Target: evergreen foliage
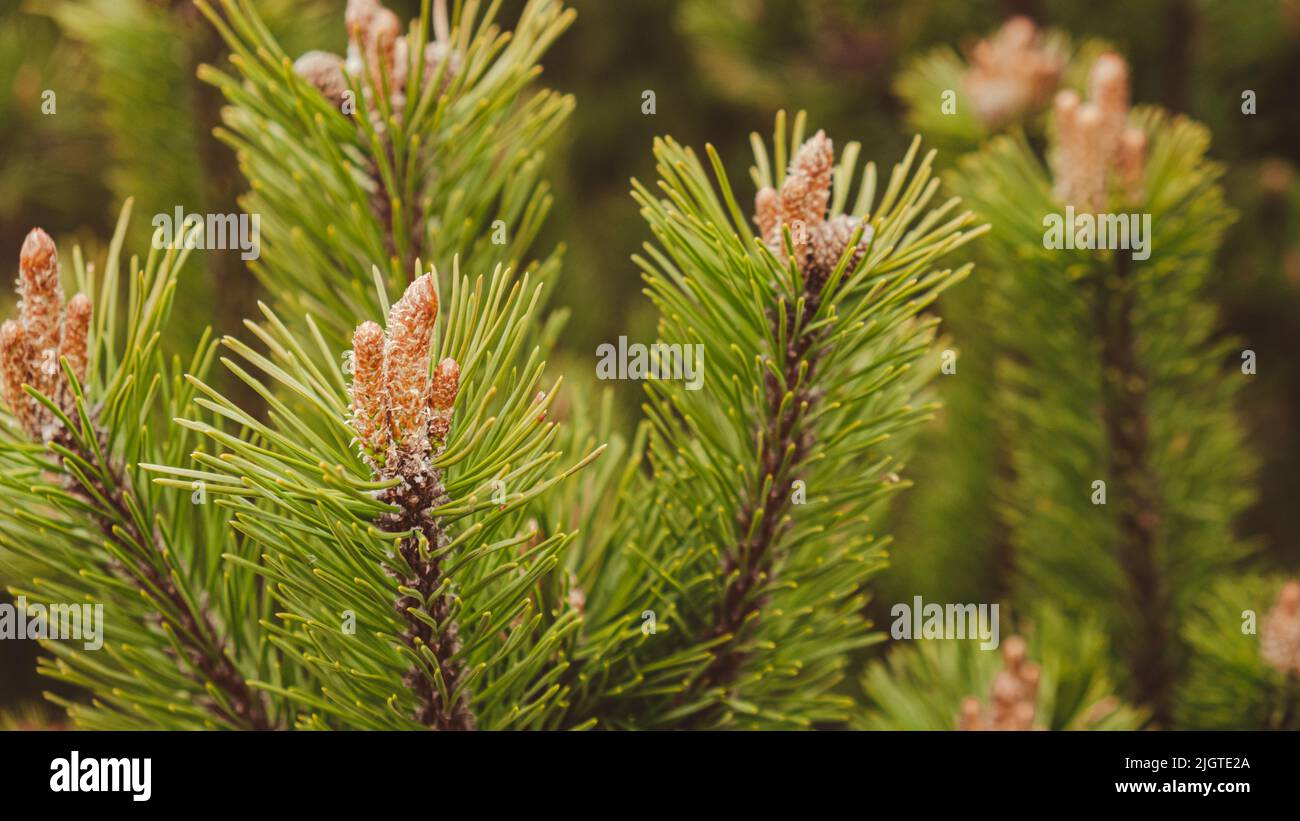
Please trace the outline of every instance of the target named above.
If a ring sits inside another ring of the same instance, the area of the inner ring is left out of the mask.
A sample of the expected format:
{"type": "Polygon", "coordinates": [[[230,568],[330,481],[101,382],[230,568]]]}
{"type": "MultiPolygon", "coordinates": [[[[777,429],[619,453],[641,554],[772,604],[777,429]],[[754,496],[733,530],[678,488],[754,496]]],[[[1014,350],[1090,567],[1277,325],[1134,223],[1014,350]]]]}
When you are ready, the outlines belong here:
{"type": "MultiPolygon", "coordinates": [[[[950,336],[951,366],[940,383],[943,408],[936,423],[922,431],[914,471],[919,486],[892,511],[892,524],[907,549],[898,553],[880,586],[894,600],[905,600],[918,593],[929,599],[948,601],[998,601],[1010,596],[1015,579],[1009,532],[1001,508],[1003,487],[1010,472],[1001,392],[997,365],[1004,320],[991,309],[1001,278],[1015,275],[992,260],[981,243],[970,249],[978,268],[978,284],[945,292],[938,307],[950,336]],[[934,574],[936,565],[949,571],[934,574]]],[[[1024,18],[1011,18],[997,31],[971,46],[966,60],[949,46],[938,46],[912,61],[897,77],[894,90],[906,103],[905,118],[909,125],[941,146],[942,173],[953,174],[957,160],[997,134],[1025,133],[1033,145],[1043,141],[1051,94],[1061,87],[1082,87],[1091,60],[1105,48],[1094,40],[1075,47],[1063,32],[1037,29],[1024,18]]]]}
{"type": "MultiPolygon", "coordinates": [[[[770,142],[752,134],[754,204],[712,144],[700,154],[667,136],[654,140],[655,182],[631,181],[650,238],[633,257],[659,325],[630,370],[645,381],[641,420],[629,431],[609,392],[547,366],[568,314],[548,309],[564,251],[535,248],[552,196],[542,175],[548,146],[575,103],[536,83],[544,53],[575,17],[557,0],[526,0],[512,31],[497,22],[500,2],[426,0],[407,26],[376,0],[349,0],[342,25],[306,0],[196,2],[201,19],[137,0],[52,11],[104,66],[102,116],[116,134],[113,191],[136,190],[155,208],[224,202],[202,134],[144,116],[159,101],[124,92],[156,73],[150,93],[193,102],[224,97],[218,131],[248,183],[239,207],[261,219],[260,257],[247,267],[271,295],[237,333],[217,337],[174,309],[211,293],[179,279],[202,229],[131,259],[130,198],[99,269],[73,250],[70,301],[53,241],[37,228],[22,246],[16,317],[0,327],[0,572],[30,607],[104,604],[103,649],[46,639],[39,671],[88,695],[47,695],[77,726],[100,729],[971,729],[1294,728],[1300,720],[1300,584],[1258,572],[1234,525],[1252,500],[1256,466],[1237,416],[1240,343],[1219,333],[1206,295],[1223,233],[1231,222],[1205,127],[1148,106],[1129,111],[1126,67],[1116,55],[1015,19],[963,59],[944,49],[919,60],[897,84],[913,126],[958,158],[942,184],[919,135],[888,173],[782,111],[770,142]],[[966,639],[889,645],[864,670],[855,665],[885,637],[871,624],[880,600],[923,597],[1004,605],[1001,655],[966,639]],[[1043,228],[1065,210],[1150,215],[1149,253],[1052,246],[1043,228]],[[198,341],[187,358],[173,355],[175,326],[198,341]],[[890,511],[916,475],[927,491],[890,511]],[[345,38],[346,54],[300,49],[345,38]],[[959,375],[941,376],[943,360],[958,351],[959,375]],[[960,290],[975,257],[987,270],[960,290]]],[[[691,2],[684,19],[706,33],[722,18],[691,2]]]]}
{"type": "MultiPolygon", "coordinates": [[[[295,701],[300,728],[526,728],[543,726],[564,703],[562,641],[579,621],[565,594],[559,557],[569,535],[525,526],[523,507],[582,464],[557,467],[561,454],[551,449],[556,426],[545,418],[559,384],[538,393],[543,365],[535,350],[520,369],[511,365],[536,309],[540,287],[499,268],[490,278],[453,277],[445,327],[426,329],[425,350],[460,364],[451,432],[431,449],[377,455],[357,446],[357,425],[348,421],[349,392],[342,371],[322,372],[312,362],[338,359],[331,350],[308,354],[303,344],[326,345],[319,333],[300,341],[268,308],[264,322],[248,329],[271,352],[266,356],[233,338],[224,343],[243,360],[225,363],[269,403],[270,419],[262,423],[201,382],[198,405],[238,425],[238,433],[199,420],[181,423],[213,440],[213,454],[195,453],[198,469],[163,469],[163,485],[185,488],[197,480],[234,515],[232,524],[259,551],[256,560],[229,554],[226,559],[265,578],[278,606],[276,617],[260,624],[271,642],[307,670],[300,685],[261,680],[253,685],[295,701]],[[293,408],[276,397],[294,397],[293,408]]],[[[399,302],[389,315],[388,340],[398,354],[406,343],[399,302]]],[[[353,408],[366,384],[359,350],[351,361],[353,408]]],[[[428,358],[414,361],[427,380],[428,358]]],[[[420,278],[407,296],[429,280],[420,278]]]]}
{"type": "MultiPolygon", "coordinates": [[[[862,684],[870,706],[857,725],[868,730],[959,730],[973,698],[983,712],[997,704],[999,668],[1006,668],[1006,657],[1017,636],[1002,636],[1002,655],[981,649],[978,642],[962,641],[919,642],[917,646],[898,650],[882,661],[874,662],[865,673],[862,684]]],[[[1038,668],[1036,708],[1025,729],[1078,730],[1123,730],[1141,727],[1143,715],[1114,698],[1114,683],[1107,678],[1108,652],[1106,637],[1090,622],[1064,618],[1060,613],[1046,607],[1025,625],[1028,636],[1026,657],[1038,668]]]]}
{"type": "Polygon", "coordinates": [[[1011,457],[1014,473],[1007,512],[1025,595],[1102,616],[1127,670],[1149,671],[1128,685],[1162,723],[1171,720],[1173,690],[1187,663],[1180,632],[1188,613],[1200,605],[1209,582],[1243,555],[1231,523],[1250,501],[1251,460],[1233,411],[1233,397],[1243,383],[1220,365],[1234,359],[1234,341],[1214,338],[1214,315],[1199,301],[1215,248],[1230,215],[1216,184],[1219,168],[1203,159],[1209,138],[1202,127],[1139,109],[1130,120],[1148,136],[1150,147],[1144,178],[1145,197],[1124,207],[1115,199],[1109,212],[1151,213],[1150,260],[1132,260],[1129,251],[1050,250],[1043,247],[1043,215],[1061,211],[1045,169],[1022,142],[1002,138],[964,165],[964,191],[998,229],[990,245],[1018,275],[1008,278],[999,316],[1017,319],[1002,366],[1013,433],[1011,457]],[[1106,505],[1093,502],[1098,480],[1106,482],[1106,505]]]}
{"type": "MultiPolygon", "coordinates": [[[[1140,130],[1147,148],[1138,191],[1113,181],[1094,203],[1073,203],[1067,194],[1071,167],[1059,106],[1045,137],[1056,178],[1033,146],[1040,140],[1016,127],[960,161],[951,183],[993,226],[992,239],[981,248],[987,259],[976,379],[954,378],[954,408],[983,407],[995,447],[988,453],[945,443],[970,440],[972,418],[955,419],[934,460],[942,471],[992,486],[994,505],[974,515],[1000,537],[970,557],[971,540],[958,537],[947,517],[917,528],[939,535],[921,556],[997,569],[1005,578],[990,581],[984,593],[1100,619],[1111,641],[1110,667],[1132,674],[1121,679],[1125,692],[1148,707],[1160,727],[1173,723],[1180,685],[1188,674],[1188,621],[1200,617],[1211,580],[1234,568],[1247,552],[1232,526],[1253,497],[1249,479],[1255,467],[1233,407],[1243,380],[1225,370],[1241,346],[1215,334],[1215,316],[1203,301],[1215,252],[1231,216],[1217,184],[1222,168],[1204,158],[1210,140],[1204,128],[1146,107],[1125,114],[1129,128],[1140,130]],[[1150,259],[1137,260],[1131,250],[1068,249],[1045,241],[1048,214],[1068,218],[1066,204],[1088,213],[1150,214],[1150,259]],[[995,471],[961,470],[973,456],[1005,466],[995,471]],[[970,393],[981,394],[981,402],[962,401],[970,393]]],[[[923,60],[898,83],[918,118],[943,131],[942,118],[930,98],[946,83],[961,85],[969,70],[947,51],[923,60]]],[[[926,483],[917,511],[970,509],[973,486],[949,493],[926,483]]],[[[1065,89],[1095,87],[1085,72],[1096,71],[1098,46],[1089,44],[1063,74],[1065,89]]],[[[953,141],[978,139],[973,128],[959,134],[947,119],[953,141]]],[[[1031,121],[1028,133],[1046,130],[1031,121]]]]}
{"type": "Polygon", "coordinates": [[[930,175],[933,152],[919,159],[919,139],[878,190],[875,164],[858,165],[859,145],[850,142],[833,166],[824,134],[806,141],[802,114],[791,125],[778,116],[772,154],[755,135],[755,187],[810,206],[766,227],[766,243],[741,209],[719,156],[709,147],[706,160],[669,139],[655,141],[660,193],[636,182],[634,193],[657,241],[636,258],[660,315],[659,338],[663,344],[704,345],[707,377],[697,392],[676,381],[647,382],[648,458],[651,474],[633,494],[627,559],[613,564],[644,579],[611,601],[588,597],[589,625],[609,631],[643,611],[653,611],[657,631],[619,658],[611,649],[600,654],[602,673],[617,685],[591,711],[615,715],[620,726],[803,727],[848,720],[853,702],[836,692],[850,651],[876,640],[860,613],[865,601],[864,583],[883,565],[886,541],[871,515],[883,497],[902,487],[893,436],[924,419],[932,409],[910,405],[917,386],[911,368],[926,354],[936,322],[918,315],[943,288],[965,276],[969,268],[937,268],[938,260],[980,233],[953,200],[931,206],[938,184],[930,175]],[[834,226],[846,228],[828,256],[796,244],[799,236],[834,226]]]}
{"type": "Polygon", "coordinates": [[[252,574],[220,560],[220,553],[243,554],[247,543],[229,539],[223,515],[216,507],[191,504],[190,495],[156,487],[145,470],[148,463],[177,464],[198,438],[169,424],[195,393],[185,374],[203,374],[212,363],[214,346],[206,341],[188,363],[159,351],[159,341],[178,291],[178,276],[190,252],[173,248],[123,262],[121,251],[131,209],[128,200],[100,275],[73,250],[73,272],[80,295],[92,295],[93,316],[79,356],[62,347],[56,365],[53,348],[34,368],[29,365],[47,326],[62,316],[58,257],[49,238],[35,230],[23,246],[23,318],[6,323],[4,338],[5,411],[0,453],[4,497],[0,554],[17,582],[10,592],[40,606],[99,604],[113,617],[101,619],[102,653],[77,642],[47,641],[41,672],[94,692],[90,705],[53,697],[79,726],[98,729],[169,728],[270,728],[282,722],[285,710],[249,691],[245,678],[278,676],[278,655],[245,614],[261,612],[267,603],[252,574]],[[126,290],[126,305],[118,308],[118,290],[126,290]]]}
{"type": "MultiPolygon", "coordinates": [[[[329,340],[342,346],[357,321],[384,317],[371,269],[389,291],[401,292],[420,260],[446,272],[457,255],[468,271],[489,271],[498,264],[519,270],[551,203],[548,186],[540,177],[545,145],[573,107],[573,99],[549,90],[531,90],[541,56],[574,16],[552,0],[529,0],[513,32],[503,32],[493,19],[499,3],[459,2],[449,14],[446,2],[423,3],[421,15],[405,35],[387,34],[405,46],[387,51],[351,22],[349,61],[314,51],[295,62],[268,30],[251,2],[223,0],[220,14],[204,2],[200,5],[229,45],[237,76],[204,66],[199,76],[219,87],[229,102],[219,136],[233,147],[252,191],[241,201],[245,211],[262,215],[262,256],[251,266],[292,322],[310,312],[329,340]]],[[[559,264],[560,248],[528,267],[543,281],[551,279],[559,264]]]]}

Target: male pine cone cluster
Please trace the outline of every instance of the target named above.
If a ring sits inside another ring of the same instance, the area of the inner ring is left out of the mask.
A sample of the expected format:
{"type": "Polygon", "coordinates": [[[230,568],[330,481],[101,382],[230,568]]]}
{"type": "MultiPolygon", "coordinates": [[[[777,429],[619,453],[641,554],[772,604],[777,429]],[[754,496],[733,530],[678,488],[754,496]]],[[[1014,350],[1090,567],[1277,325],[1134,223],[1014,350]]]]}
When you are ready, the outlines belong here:
{"type": "Polygon", "coordinates": [[[55,414],[22,388],[29,385],[53,401],[68,417],[76,414],[74,395],[59,362],[65,358],[79,383],[85,380],[88,363],[88,338],[92,308],[89,298],[80,292],[65,305],[60,278],[61,270],[54,241],[42,230],[35,227],[26,238],[20,251],[20,273],[16,286],[20,296],[18,318],[5,321],[0,328],[0,367],[4,399],[14,417],[32,439],[48,441],[58,435],[59,423],[55,414]]]}
{"type": "MultiPolygon", "coordinates": [[[[387,88],[391,105],[396,113],[405,105],[410,65],[410,42],[402,35],[400,21],[396,14],[376,0],[348,0],[345,16],[349,45],[347,59],[325,51],[308,51],[293,64],[295,72],[313,85],[336,107],[341,107],[349,86],[348,77],[367,77],[373,89],[387,88]]],[[[436,76],[442,63],[447,62],[442,82],[444,90],[460,65],[460,56],[451,50],[446,0],[435,0],[434,11],[435,40],[424,46],[422,88],[436,76]]],[[[382,118],[375,117],[377,127],[382,127],[382,118]]]]}
{"type": "Polygon", "coordinates": [[[976,118],[989,128],[994,129],[1041,109],[1058,86],[1066,61],[1065,54],[1046,42],[1033,22],[1025,16],[1015,16],[1006,21],[993,37],[977,42],[971,53],[971,66],[964,78],[964,86],[971,101],[976,118]]]}
{"type": "Polygon", "coordinates": [[[1091,67],[1088,83],[1089,100],[1084,102],[1074,90],[1062,90],[1055,99],[1056,149],[1052,157],[1056,194],[1062,201],[1095,213],[1103,210],[1112,186],[1117,182],[1128,201],[1136,201],[1142,197],[1142,181],[1147,149],[1147,136],[1140,128],[1127,125],[1129,111],[1129,76],[1127,64],[1118,54],[1107,53],[1098,57],[1091,67]]]}
{"type": "MultiPolygon", "coordinates": [[[[779,190],[765,186],[756,193],[754,219],[764,243],[778,259],[786,260],[782,226],[789,226],[793,249],[793,258],[811,286],[823,284],[842,258],[861,222],[858,218],[843,214],[827,217],[834,167],[834,152],[831,140],[820,130],[802,145],[790,163],[788,172],[779,190]]],[[[849,263],[849,270],[856,266],[869,246],[873,231],[870,225],[864,227],[849,263]]]]}
{"type": "Polygon", "coordinates": [[[458,392],[460,368],[453,358],[444,358],[429,376],[432,337],[438,313],[438,301],[432,274],[425,274],[410,284],[401,299],[390,308],[387,333],[371,320],[358,325],[353,337],[353,382],[350,395],[352,422],[365,459],[374,467],[389,475],[407,475],[427,468],[427,456],[444,444],[449,433],[454,402],[458,392]]]}
{"type": "Polygon", "coordinates": [[[979,699],[970,696],[962,702],[959,728],[963,730],[1032,730],[1035,717],[1041,671],[1037,664],[1026,661],[1027,644],[1020,636],[1012,636],[1002,645],[1003,666],[992,681],[990,709],[987,716],[979,699]]]}
{"type": "Polygon", "coordinates": [[[1265,618],[1261,626],[1260,647],[1261,656],[1267,664],[1285,675],[1300,678],[1300,581],[1291,580],[1284,585],[1273,608],[1265,618]]]}

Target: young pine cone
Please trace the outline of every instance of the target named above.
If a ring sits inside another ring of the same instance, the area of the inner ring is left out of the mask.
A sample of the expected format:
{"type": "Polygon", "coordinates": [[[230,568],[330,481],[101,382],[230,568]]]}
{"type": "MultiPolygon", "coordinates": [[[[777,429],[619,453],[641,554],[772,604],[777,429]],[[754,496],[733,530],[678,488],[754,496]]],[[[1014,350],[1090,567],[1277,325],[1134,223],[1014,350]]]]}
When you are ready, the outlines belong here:
{"type": "Polygon", "coordinates": [[[413,451],[426,450],[427,438],[426,426],[429,401],[428,365],[433,331],[437,316],[438,301],[431,274],[425,274],[410,284],[401,298],[391,308],[388,319],[388,334],[384,349],[384,381],[383,388],[394,437],[413,451]]]}
{"type": "MultiPolygon", "coordinates": [[[[407,91],[411,41],[403,35],[400,21],[396,14],[376,0],[349,0],[345,12],[345,23],[348,39],[347,58],[324,51],[309,51],[296,60],[293,67],[295,72],[318,90],[334,107],[341,108],[349,86],[348,77],[368,79],[371,87],[377,89],[386,81],[390,102],[396,110],[404,104],[407,91]]],[[[462,65],[461,55],[451,48],[447,19],[446,0],[434,0],[435,39],[425,44],[423,55],[423,70],[418,82],[412,83],[420,92],[436,75],[444,62],[440,91],[445,90],[462,65]]],[[[370,100],[372,115],[374,101],[370,100]]]]}
{"type": "MultiPolygon", "coordinates": [[[[827,218],[834,167],[834,152],[831,140],[820,130],[802,145],[793,158],[780,190],[764,187],[756,193],[754,220],[764,243],[778,259],[785,259],[783,227],[789,227],[793,248],[793,257],[810,283],[823,282],[839,263],[860,223],[858,218],[842,214],[827,218]]],[[[848,265],[855,266],[867,249],[873,234],[871,227],[867,226],[852,253],[848,265]]]]}
{"type": "Polygon", "coordinates": [[[978,698],[970,697],[963,700],[959,720],[959,730],[1033,730],[1041,671],[1038,665],[1026,661],[1027,645],[1020,636],[1012,636],[1002,645],[1003,667],[994,677],[990,690],[990,709],[986,715],[978,698]]]}
{"type": "Polygon", "coordinates": [[[365,449],[377,454],[386,454],[390,440],[389,423],[383,392],[385,338],[383,329],[374,321],[366,321],[357,327],[353,337],[353,381],[350,389],[351,403],[351,420],[358,439],[365,449]]]}
{"type": "Polygon", "coordinates": [[[319,90],[322,94],[334,107],[341,108],[348,86],[345,74],[345,63],[342,57],[328,52],[314,50],[304,54],[296,60],[293,66],[295,72],[319,90]]]}
{"type": "Polygon", "coordinates": [[[1261,626],[1260,653],[1263,660],[1270,666],[1282,673],[1294,677],[1300,677],[1300,581],[1291,580],[1284,585],[1273,608],[1266,616],[1261,626]]]}
{"type": "Polygon", "coordinates": [[[1027,17],[1017,16],[1009,19],[993,37],[979,41],[971,52],[971,66],[964,79],[965,88],[971,100],[976,117],[989,128],[998,128],[1043,107],[1058,84],[1065,64],[1065,55],[1045,44],[1035,24],[1027,17]]]}
{"type": "Polygon", "coordinates": [[[373,468],[387,462],[389,456],[403,454],[421,459],[442,446],[449,435],[455,401],[459,390],[460,365],[452,358],[443,358],[430,378],[431,341],[438,313],[438,300],[431,273],[416,279],[390,310],[386,333],[375,322],[364,322],[354,331],[352,357],[352,384],[350,390],[350,418],[363,454],[373,468]]]}
{"type": "Polygon", "coordinates": [[[1129,80],[1127,63],[1116,54],[1106,53],[1096,59],[1089,74],[1089,100],[1084,102],[1074,90],[1061,91],[1056,98],[1054,112],[1057,143],[1051,159],[1057,195],[1062,201],[1096,213],[1105,207],[1107,196],[1113,184],[1118,184],[1125,197],[1132,201],[1140,200],[1147,147],[1146,135],[1141,129],[1127,125],[1129,110],[1129,80]]]}
{"type": "Polygon", "coordinates": [[[429,393],[429,410],[430,414],[429,431],[431,437],[437,442],[445,441],[450,429],[453,404],[459,388],[460,369],[458,363],[449,357],[442,360],[435,369],[431,382],[429,393]]]}
{"type": "Polygon", "coordinates": [[[77,415],[73,393],[60,364],[63,357],[79,382],[85,381],[88,366],[89,332],[92,308],[88,297],[79,293],[64,307],[57,250],[50,236],[37,227],[26,237],[20,253],[20,264],[18,317],[4,322],[0,329],[0,384],[6,404],[26,433],[34,439],[49,441],[58,433],[58,419],[53,413],[23,390],[23,385],[29,385],[53,401],[67,416],[77,415]]]}

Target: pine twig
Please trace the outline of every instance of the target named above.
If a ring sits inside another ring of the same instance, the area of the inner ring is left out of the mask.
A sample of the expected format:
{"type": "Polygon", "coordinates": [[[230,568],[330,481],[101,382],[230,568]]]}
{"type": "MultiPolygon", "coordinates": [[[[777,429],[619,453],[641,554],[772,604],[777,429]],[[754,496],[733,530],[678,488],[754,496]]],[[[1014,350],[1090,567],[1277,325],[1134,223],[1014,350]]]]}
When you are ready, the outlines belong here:
{"type": "Polygon", "coordinates": [[[397,512],[383,514],[377,523],[384,532],[414,533],[402,539],[397,549],[411,574],[395,571],[401,587],[416,590],[420,596],[401,595],[393,608],[408,622],[403,637],[418,660],[426,649],[432,653],[436,671],[428,671],[418,661],[403,679],[419,699],[414,719],[434,729],[469,730],[476,725],[464,692],[449,703],[463,674],[459,630],[454,617],[450,583],[440,564],[450,537],[430,511],[452,501],[444,486],[442,471],[430,463],[443,449],[450,428],[451,412],[459,387],[459,366],[452,358],[444,359],[429,379],[430,346],[439,306],[431,272],[416,279],[389,312],[387,334],[373,322],[363,322],[353,335],[352,419],[365,455],[380,480],[397,482],[380,493],[378,499],[395,507],[397,512]],[[429,619],[440,625],[436,631],[429,619]]]}
{"type": "MultiPolygon", "coordinates": [[[[262,700],[252,692],[243,676],[225,652],[225,644],[202,603],[193,608],[168,574],[164,574],[152,561],[142,556],[131,569],[110,560],[110,568],[118,577],[134,586],[147,598],[153,598],[156,591],[162,593],[166,604],[174,613],[179,630],[177,637],[187,651],[189,663],[196,669],[189,676],[201,688],[210,682],[220,689],[233,708],[229,713],[213,701],[207,706],[217,717],[231,720],[242,729],[271,730],[277,728],[267,716],[262,700]]],[[[110,503],[111,511],[94,516],[96,524],[106,538],[121,541],[116,531],[119,527],[126,532],[128,543],[145,546],[166,563],[167,552],[156,532],[145,535],[138,526],[126,501],[132,492],[129,478],[115,461],[104,464],[64,429],[54,439],[82,460],[98,467],[101,473],[111,477],[111,487],[95,479],[93,488],[86,488],[69,476],[65,476],[65,488],[93,508],[102,499],[110,503]]],[[[96,431],[101,444],[97,451],[106,452],[105,435],[96,431]]]]}
{"type": "Polygon", "coordinates": [[[1153,719],[1163,727],[1171,722],[1174,673],[1170,651],[1169,596],[1161,577],[1155,552],[1160,515],[1150,460],[1149,428],[1146,415],[1146,379],[1137,360],[1132,317],[1134,306],[1130,260],[1124,253],[1117,253],[1114,274],[1099,278],[1095,320],[1101,342],[1104,423],[1108,445],[1110,473],[1120,505],[1118,559],[1128,579],[1140,627],[1130,650],[1131,669],[1135,671],[1140,699],[1153,707],[1153,719]]]}
{"type": "Polygon", "coordinates": [[[765,601],[753,592],[768,578],[790,504],[790,472],[804,461],[815,442],[814,432],[803,425],[818,397],[811,387],[820,357],[824,331],[805,328],[806,321],[817,314],[823,290],[836,266],[847,253],[854,268],[864,252],[871,235],[858,233],[858,220],[843,215],[826,219],[835,157],[830,140],[820,131],[800,148],[779,191],[768,187],[757,192],[755,220],[769,249],[779,256],[790,254],[801,272],[801,290],[778,308],[784,315],[769,310],[771,339],[781,340],[783,327],[792,329],[790,342],[780,354],[781,380],[769,372],[765,379],[766,416],[758,436],[760,466],[754,490],[738,514],[739,532],[746,535],[723,557],[721,572],[725,587],[714,624],[705,634],[710,639],[731,636],[731,640],[719,650],[694,686],[705,691],[734,681],[746,656],[736,648],[743,630],[765,601]],[[787,405],[785,392],[796,391],[787,405]],[[785,229],[792,229],[787,247],[785,229]],[[758,530],[750,536],[759,517],[758,530]]]}

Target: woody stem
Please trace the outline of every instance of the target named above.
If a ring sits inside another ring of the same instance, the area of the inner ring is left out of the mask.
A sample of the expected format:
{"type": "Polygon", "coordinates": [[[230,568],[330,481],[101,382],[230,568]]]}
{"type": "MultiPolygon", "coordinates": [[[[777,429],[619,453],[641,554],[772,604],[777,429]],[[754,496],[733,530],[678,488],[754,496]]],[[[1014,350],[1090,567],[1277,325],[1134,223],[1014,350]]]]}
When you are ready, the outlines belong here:
{"type": "Polygon", "coordinates": [[[121,533],[125,532],[128,549],[135,544],[148,549],[152,555],[137,556],[133,567],[126,567],[117,562],[111,562],[111,569],[121,578],[134,586],[148,599],[166,608],[177,629],[176,638],[185,650],[192,668],[189,677],[202,687],[212,683],[221,691],[228,708],[215,701],[207,705],[214,715],[243,729],[270,730],[276,728],[267,716],[261,698],[255,694],[225,650],[225,643],[202,604],[191,605],[190,601],[179,589],[169,569],[168,553],[157,534],[142,532],[130,510],[127,499],[131,493],[129,479],[118,464],[101,465],[96,456],[73,441],[70,436],[60,442],[88,463],[99,465],[102,472],[111,476],[113,487],[109,488],[95,478],[91,489],[74,482],[69,483],[70,490],[92,507],[99,507],[102,499],[109,504],[110,510],[96,516],[96,524],[104,537],[122,543],[121,533]]]}
{"type": "Polygon", "coordinates": [[[397,549],[411,571],[398,573],[400,585],[417,590],[420,596],[400,596],[393,607],[405,619],[407,627],[402,636],[419,660],[413,664],[403,682],[416,694],[418,703],[414,717],[421,725],[440,730],[473,730],[475,721],[465,693],[455,694],[464,672],[463,663],[455,658],[461,648],[457,624],[451,613],[452,596],[442,588],[446,578],[441,566],[441,557],[432,557],[429,552],[445,545],[449,539],[440,525],[424,512],[448,500],[439,471],[433,470],[417,478],[425,481],[404,481],[384,500],[399,506],[401,512],[382,518],[380,527],[390,532],[418,531],[429,548],[422,553],[420,537],[412,535],[401,540],[397,549]],[[436,630],[428,621],[416,615],[412,610],[421,610],[440,627],[436,630]],[[428,665],[426,651],[432,655],[436,670],[428,665]]]}
{"type": "MultiPolygon", "coordinates": [[[[744,632],[751,631],[754,617],[766,602],[766,596],[756,591],[767,582],[772,567],[774,550],[782,534],[784,520],[791,504],[789,489],[792,468],[802,462],[812,444],[812,435],[799,424],[815,400],[809,386],[819,357],[814,347],[820,335],[801,331],[796,324],[794,301],[786,306],[786,327],[795,329],[788,347],[781,353],[782,382],[769,375],[766,384],[767,405],[756,486],[739,511],[737,523],[741,540],[723,556],[721,570],[725,588],[713,624],[705,634],[710,638],[729,636],[693,687],[696,692],[726,686],[735,680],[748,654],[739,647],[744,632]],[[803,385],[783,413],[784,393],[799,384],[801,366],[806,363],[803,385]],[[765,496],[761,492],[769,476],[772,480],[765,496]],[[755,531],[752,524],[761,513],[761,519],[755,531]]],[[[809,272],[804,286],[805,317],[814,315],[826,274],[815,267],[809,272]]],[[[777,318],[773,318],[773,338],[779,338],[777,318]]]]}
{"type": "Polygon", "coordinates": [[[1109,456],[1109,471],[1113,488],[1110,497],[1117,506],[1118,537],[1117,558],[1130,587],[1129,600],[1140,628],[1128,641],[1138,697],[1151,706],[1155,723],[1167,727],[1172,717],[1172,689],[1175,678],[1169,612],[1169,597],[1156,554],[1160,513],[1150,455],[1149,427],[1146,411],[1147,381],[1139,363],[1132,315],[1135,309],[1131,260],[1126,254],[1116,253],[1114,270],[1099,278],[1094,318],[1102,341],[1102,404],[1109,456]]]}

